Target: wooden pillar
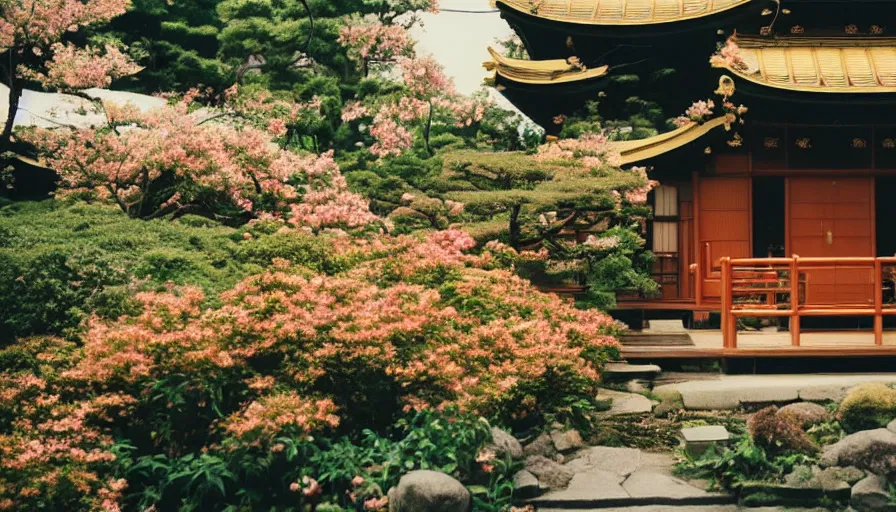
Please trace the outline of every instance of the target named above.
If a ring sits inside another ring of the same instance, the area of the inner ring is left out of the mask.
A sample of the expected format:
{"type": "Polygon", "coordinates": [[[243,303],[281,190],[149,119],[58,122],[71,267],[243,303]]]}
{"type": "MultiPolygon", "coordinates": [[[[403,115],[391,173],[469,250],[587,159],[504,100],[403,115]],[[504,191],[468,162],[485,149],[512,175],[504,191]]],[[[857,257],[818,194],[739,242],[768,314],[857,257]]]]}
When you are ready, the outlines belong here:
{"type": "Polygon", "coordinates": [[[874,286],[873,290],[874,296],[874,308],[875,312],[874,321],[874,340],[876,345],[883,345],[882,293],[882,262],[876,258],[874,262],[874,286]]]}
{"type": "Polygon", "coordinates": [[[791,297],[790,304],[790,330],[792,346],[796,347],[800,346],[800,327],[799,304],[799,257],[793,254],[790,266],[790,293],[791,297]]]}
{"type": "Polygon", "coordinates": [[[696,264],[696,269],[694,276],[695,303],[698,307],[702,305],[703,301],[703,274],[709,269],[703,269],[704,265],[709,263],[702,261],[702,254],[700,243],[700,191],[699,172],[692,172],[692,202],[693,214],[692,212],[694,234],[693,241],[693,252],[696,264]]]}
{"type": "Polygon", "coordinates": [[[731,283],[731,269],[729,257],[723,257],[720,261],[721,268],[720,297],[720,312],[721,328],[723,339],[723,349],[736,348],[736,320],[731,313],[732,306],[731,283]],[[732,336],[731,324],[735,323],[734,336],[732,336]]]}

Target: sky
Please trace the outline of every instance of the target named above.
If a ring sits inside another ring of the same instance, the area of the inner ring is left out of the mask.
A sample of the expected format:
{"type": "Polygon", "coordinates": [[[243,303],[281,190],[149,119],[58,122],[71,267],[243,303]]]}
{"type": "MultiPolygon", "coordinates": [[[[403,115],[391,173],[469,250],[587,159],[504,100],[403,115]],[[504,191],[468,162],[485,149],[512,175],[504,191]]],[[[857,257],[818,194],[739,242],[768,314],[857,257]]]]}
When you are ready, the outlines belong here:
{"type": "Polygon", "coordinates": [[[447,12],[443,9],[452,9],[476,11],[494,11],[487,0],[440,0],[440,14],[423,14],[423,27],[412,30],[411,36],[418,41],[417,50],[419,54],[430,54],[445,67],[446,74],[454,78],[458,92],[469,94],[477,90],[488,73],[482,66],[483,62],[491,60],[486,47],[495,46],[495,38],[503,38],[511,34],[511,29],[497,12],[486,14],[471,14],[447,12]]]}

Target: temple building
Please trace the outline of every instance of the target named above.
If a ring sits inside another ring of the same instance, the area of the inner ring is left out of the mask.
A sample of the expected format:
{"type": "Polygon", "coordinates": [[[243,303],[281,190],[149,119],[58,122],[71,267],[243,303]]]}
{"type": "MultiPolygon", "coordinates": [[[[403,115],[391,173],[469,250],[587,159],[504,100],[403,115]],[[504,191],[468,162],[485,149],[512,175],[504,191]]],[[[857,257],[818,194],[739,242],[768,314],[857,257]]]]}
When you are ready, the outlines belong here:
{"type": "Polygon", "coordinates": [[[662,183],[649,197],[653,212],[645,237],[656,258],[654,277],[662,285],[659,297],[619,296],[618,311],[642,312],[644,318],[684,317],[688,326],[707,320],[709,312],[720,314],[719,352],[749,351],[738,343],[738,327],[748,318],[774,319],[787,346],[774,345],[775,350],[814,350],[819,355],[896,353],[896,306],[896,237],[888,221],[896,217],[896,27],[887,27],[887,2],[866,0],[492,0],[519,37],[531,60],[508,59],[492,51],[495,87],[550,134],[558,134],[563,119],[599,97],[600,108],[613,109],[612,100],[624,86],[660,106],[669,118],[681,113],[696,100],[710,98],[714,87],[730,88],[734,103],[749,107],[743,123],[732,127],[719,104],[713,115],[645,138],[615,142],[625,165],[646,165],[652,178],[662,183]],[[847,327],[867,335],[859,340],[841,336],[836,343],[803,343],[815,332],[847,327]]]}

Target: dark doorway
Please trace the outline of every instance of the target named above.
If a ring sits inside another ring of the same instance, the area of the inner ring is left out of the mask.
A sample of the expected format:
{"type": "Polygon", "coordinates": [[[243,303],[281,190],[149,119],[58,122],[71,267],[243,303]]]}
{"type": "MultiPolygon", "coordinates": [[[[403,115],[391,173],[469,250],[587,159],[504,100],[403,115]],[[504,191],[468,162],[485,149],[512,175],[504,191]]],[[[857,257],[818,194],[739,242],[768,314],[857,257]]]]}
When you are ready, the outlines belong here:
{"type": "Polygon", "coordinates": [[[752,199],[753,219],[753,257],[785,257],[784,251],[785,239],[785,182],[783,177],[755,177],[753,181],[752,199]]]}

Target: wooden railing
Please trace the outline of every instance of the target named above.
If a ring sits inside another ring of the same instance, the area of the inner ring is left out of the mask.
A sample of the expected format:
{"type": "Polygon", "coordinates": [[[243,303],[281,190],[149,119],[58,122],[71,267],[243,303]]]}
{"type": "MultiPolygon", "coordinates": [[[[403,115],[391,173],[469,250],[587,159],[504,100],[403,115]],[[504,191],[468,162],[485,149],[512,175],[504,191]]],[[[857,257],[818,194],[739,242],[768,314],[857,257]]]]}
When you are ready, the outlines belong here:
{"type": "Polygon", "coordinates": [[[724,348],[737,349],[737,319],[743,317],[788,317],[792,346],[800,346],[800,318],[806,316],[870,316],[874,318],[873,328],[875,345],[883,345],[883,316],[896,314],[896,304],[884,304],[883,293],[885,282],[892,282],[889,278],[885,280],[885,268],[888,276],[896,269],[896,257],[873,258],[869,257],[823,258],[803,258],[795,255],[790,258],[771,258],[721,259],[721,324],[724,348]],[[811,271],[833,269],[858,269],[870,271],[873,281],[867,304],[814,304],[806,300],[811,291],[811,271]]]}

